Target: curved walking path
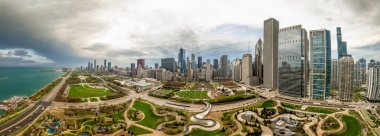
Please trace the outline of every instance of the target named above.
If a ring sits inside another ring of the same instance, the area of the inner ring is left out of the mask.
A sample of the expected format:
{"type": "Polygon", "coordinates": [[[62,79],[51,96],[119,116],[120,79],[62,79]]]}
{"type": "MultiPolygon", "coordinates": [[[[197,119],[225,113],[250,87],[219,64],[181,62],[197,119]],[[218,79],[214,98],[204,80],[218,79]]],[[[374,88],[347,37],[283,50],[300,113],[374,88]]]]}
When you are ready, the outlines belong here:
{"type": "Polygon", "coordinates": [[[207,102],[205,102],[206,106],[206,108],[204,108],[204,110],[192,116],[191,116],[190,120],[199,124],[190,124],[186,126],[185,125],[185,129],[183,133],[186,134],[190,132],[194,128],[199,128],[208,131],[212,131],[217,130],[220,126],[220,125],[217,121],[210,119],[203,119],[211,110],[211,104],[207,102]]]}
{"type": "Polygon", "coordinates": [[[316,134],[309,128],[318,122],[318,119],[313,117],[312,119],[311,117],[312,122],[306,123],[303,127],[303,128],[308,136],[316,136],[316,134]]]}
{"type": "Polygon", "coordinates": [[[265,136],[273,136],[273,134],[272,130],[268,127],[264,125],[261,124],[264,122],[264,119],[258,116],[257,113],[250,111],[244,111],[246,112],[242,112],[237,115],[237,117],[238,121],[243,122],[247,121],[243,119],[242,116],[243,115],[249,112],[252,113],[252,114],[256,120],[260,122],[260,125],[263,131],[262,135],[265,136]]]}
{"type": "Polygon", "coordinates": [[[332,134],[342,131],[344,129],[344,125],[343,122],[339,119],[334,116],[337,114],[342,114],[349,115],[348,110],[347,110],[340,112],[336,112],[332,114],[330,114],[327,116],[322,120],[318,123],[317,130],[317,134],[318,136],[322,136],[324,134],[332,134]],[[338,129],[330,130],[324,130],[321,128],[324,123],[329,117],[331,117],[336,120],[339,124],[339,128],[338,129]]]}

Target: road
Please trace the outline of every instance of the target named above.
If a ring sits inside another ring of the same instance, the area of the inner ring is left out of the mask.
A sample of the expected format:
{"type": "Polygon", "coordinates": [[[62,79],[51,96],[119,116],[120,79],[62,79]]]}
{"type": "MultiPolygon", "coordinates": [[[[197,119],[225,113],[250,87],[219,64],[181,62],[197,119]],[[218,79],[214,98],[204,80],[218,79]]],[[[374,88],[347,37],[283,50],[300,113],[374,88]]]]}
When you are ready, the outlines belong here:
{"type": "Polygon", "coordinates": [[[14,132],[28,125],[42,113],[46,110],[48,106],[50,106],[52,102],[62,86],[63,86],[66,80],[71,74],[71,73],[64,77],[59,84],[57,85],[44,96],[41,100],[37,101],[34,105],[30,105],[30,107],[14,119],[4,124],[0,125],[0,134],[1,136],[5,135],[9,135],[14,132]]]}

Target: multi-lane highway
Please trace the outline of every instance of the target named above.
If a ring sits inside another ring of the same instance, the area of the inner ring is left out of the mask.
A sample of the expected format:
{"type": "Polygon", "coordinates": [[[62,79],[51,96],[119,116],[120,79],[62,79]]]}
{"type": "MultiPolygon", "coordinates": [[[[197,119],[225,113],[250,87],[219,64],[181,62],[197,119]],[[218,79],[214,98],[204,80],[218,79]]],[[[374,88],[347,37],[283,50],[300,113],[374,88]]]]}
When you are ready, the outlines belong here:
{"type": "Polygon", "coordinates": [[[4,124],[0,125],[0,134],[1,136],[5,135],[9,135],[14,132],[28,125],[42,113],[46,110],[47,107],[51,105],[51,101],[52,102],[62,86],[63,86],[66,80],[70,75],[71,73],[65,77],[61,80],[62,81],[51,90],[40,100],[35,103],[36,104],[29,105],[28,109],[19,115],[14,119],[4,124]]]}

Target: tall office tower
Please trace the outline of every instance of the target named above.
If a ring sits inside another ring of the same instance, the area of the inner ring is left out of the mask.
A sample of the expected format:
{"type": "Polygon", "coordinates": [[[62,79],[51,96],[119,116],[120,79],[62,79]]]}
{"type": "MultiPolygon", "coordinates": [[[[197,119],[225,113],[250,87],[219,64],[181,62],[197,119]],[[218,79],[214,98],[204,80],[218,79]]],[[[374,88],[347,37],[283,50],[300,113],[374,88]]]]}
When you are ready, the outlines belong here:
{"type": "Polygon", "coordinates": [[[91,64],[92,63],[88,62],[87,71],[90,71],[91,69],[91,64]]]}
{"type": "Polygon", "coordinates": [[[355,67],[355,73],[354,86],[357,87],[361,87],[363,83],[364,85],[366,82],[366,60],[363,58],[362,58],[357,61],[356,60],[355,67]]]}
{"type": "Polygon", "coordinates": [[[135,63],[131,63],[131,71],[134,71],[132,70],[136,69],[136,67],[135,63]]]}
{"type": "Polygon", "coordinates": [[[198,58],[198,60],[197,64],[199,69],[202,68],[202,62],[203,64],[202,59],[202,57],[200,56],[198,56],[197,60],[198,58]]]}
{"type": "Polygon", "coordinates": [[[338,99],[341,101],[351,101],[352,99],[352,93],[354,77],[354,61],[351,57],[347,56],[343,56],[340,60],[339,58],[339,62],[338,67],[339,67],[338,71],[339,71],[338,77],[339,75],[338,86],[339,86],[338,91],[338,99]]]}
{"type": "Polygon", "coordinates": [[[380,101],[380,65],[379,65],[371,67],[368,71],[367,90],[367,96],[368,100],[377,102],[380,101]]]}
{"type": "Polygon", "coordinates": [[[331,83],[331,38],[330,31],[326,30],[314,30],[310,31],[310,64],[310,97],[311,99],[326,100],[326,98],[330,97],[331,83]]]}
{"type": "Polygon", "coordinates": [[[194,61],[195,61],[195,54],[193,52],[191,55],[191,60],[194,61]]]}
{"type": "Polygon", "coordinates": [[[155,69],[159,69],[159,64],[157,63],[155,63],[155,69]]]}
{"type": "Polygon", "coordinates": [[[137,75],[137,71],[135,63],[131,63],[131,76],[134,77],[137,75]]]}
{"type": "Polygon", "coordinates": [[[221,65],[221,71],[220,76],[225,77],[229,76],[227,75],[228,71],[228,63],[227,59],[228,61],[228,56],[226,55],[222,55],[220,59],[221,65]]]}
{"type": "Polygon", "coordinates": [[[111,70],[111,62],[108,62],[108,70],[111,70]]]}
{"type": "Polygon", "coordinates": [[[339,27],[336,28],[337,34],[337,43],[338,55],[338,59],[340,59],[342,57],[347,55],[347,47],[346,42],[342,41],[342,37],[341,28],[339,27]]]}
{"type": "Polygon", "coordinates": [[[377,65],[380,65],[380,62],[375,60],[371,59],[369,63],[368,64],[368,69],[369,69],[377,65]]]}
{"type": "Polygon", "coordinates": [[[106,71],[107,67],[106,59],[104,60],[103,71],[106,71]]]}
{"type": "Polygon", "coordinates": [[[137,59],[137,68],[141,67],[143,70],[145,67],[145,59],[137,59]]]}
{"type": "Polygon", "coordinates": [[[180,72],[183,74],[185,74],[186,68],[186,63],[185,59],[186,57],[186,53],[185,49],[181,48],[180,48],[178,56],[178,67],[180,68],[180,72]]]}
{"type": "Polygon", "coordinates": [[[96,59],[94,59],[94,67],[93,71],[96,72],[97,70],[96,59]]]}
{"type": "Polygon", "coordinates": [[[214,59],[213,62],[213,69],[218,69],[219,68],[218,64],[219,65],[218,63],[218,59],[214,59]]]}
{"type": "Polygon", "coordinates": [[[331,88],[336,88],[334,89],[338,88],[338,60],[336,59],[332,59],[331,68],[331,88]]]}
{"type": "Polygon", "coordinates": [[[207,59],[206,62],[206,64],[211,64],[211,60],[209,59],[207,59]]]}
{"type": "Polygon", "coordinates": [[[241,81],[242,73],[242,66],[241,59],[237,59],[237,58],[233,60],[232,63],[232,80],[237,81],[241,81]]]}
{"type": "Polygon", "coordinates": [[[261,39],[259,39],[256,44],[255,51],[255,75],[258,79],[259,80],[259,84],[262,84],[263,82],[263,72],[262,55],[262,48],[263,44],[261,39]]]}
{"type": "Polygon", "coordinates": [[[280,29],[278,44],[279,42],[278,51],[278,90],[279,94],[288,96],[297,97],[305,97],[307,93],[308,69],[308,44],[307,33],[305,29],[300,25],[288,27],[280,29]]]}
{"type": "Polygon", "coordinates": [[[248,85],[252,85],[253,81],[253,77],[252,60],[252,55],[249,53],[245,54],[243,54],[242,61],[242,80],[244,83],[244,84],[248,85]]]}
{"type": "Polygon", "coordinates": [[[278,63],[278,43],[279,27],[279,23],[276,19],[271,18],[264,21],[264,36],[263,57],[263,68],[264,72],[263,76],[263,85],[268,88],[272,88],[276,89],[277,88],[278,76],[278,71],[277,67],[278,63]]]}
{"type": "Polygon", "coordinates": [[[175,59],[173,58],[162,58],[161,61],[161,66],[162,68],[168,70],[166,71],[175,72],[176,66],[175,59]]]}

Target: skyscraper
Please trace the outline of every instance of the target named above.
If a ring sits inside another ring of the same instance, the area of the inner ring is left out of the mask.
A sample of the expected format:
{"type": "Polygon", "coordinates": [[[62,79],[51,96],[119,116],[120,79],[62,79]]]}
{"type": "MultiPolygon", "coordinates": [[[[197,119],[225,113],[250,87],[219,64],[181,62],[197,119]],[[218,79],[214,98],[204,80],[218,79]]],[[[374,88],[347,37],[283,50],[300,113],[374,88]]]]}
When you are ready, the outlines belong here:
{"type": "Polygon", "coordinates": [[[106,59],[104,60],[103,71],[106,71],[107,67],[106,59]]]}
{"type": "Polygon", "coordinates": [[[213,62],[213,67],[214,69],[218,69],[219,68],[218,64],[219,66],[218,62],[218,59],[214,59],[213,62]]]}
{"type": "Polygon", "coordinates": [[[168,71],[174,72],[176,68],[175,59],[173,58],[162,58],[161,61],[161,67],[167,70],[168,71]]]}
{"type": "Polygon", "coordinates": [[[339,27],[336,28],[337,34],[337,43],[338,55],[338,59],[340,59],[342,57],[347,55],[347,47],[346,42],[342,41],[342,37],[341,28],[339,27]]]}
{"type": "Polygon", "coordinates": [[[131,63],[131,76],[134,77],[137,75],[137,71],[135,63],[131,63]]]}
{"type": "Polygon", "coordinates": [[[374,66],[370,68],[369,67],[368,73],[367,92],[367,96],[368,100],[377,102],[380,101],[380,65],[376,66],[374,66]]]}
{"type": "Polygon", "coordinates": [[[255,68],[254,67],[255,71],[255,75],[258,79],[259,80],[259,84],[263,83],[263,72],[262,55],[262,48],[263,44],[261,39],[259,39],[256,44],[255,51],[255,66],[254,64],[255,68]]]}
{"type": "Polygon", "coordinates": [[[226,55],[222,55],[220,59],[221,67],[221,71],[220,76],[225,77],[229,76],[227,75],[228,69],[228,64],[227,59],[228,61],[228,56],[226,55]]]}
{"type": "Polygon", "coordinates": [[[338,60],[336,59],[332,59],[331,70],[331,88],[336,88],[334,89],[338,88],[338,60]]]}
{"type": "Polygon", "coordinates": [[[88,62],[87,71],[90,71],[91,69],[91,64],[92,63],[88,62]]]}
{"type": "Polygon", "coordinates": [[[145,59],[137,59],[137,68],[141,67],[143,70],[145,67],[145,59]]]}
{"type": "Polygon", "coordinates": [[[245,54],[243,54],[242,63],[242,80],[244,83],[244,84],[248,85],[252,85],[253,81],[252,62],[252,55],[249,53],[245,54]]]}
{"type": "Polygon", "coordinates": [[[202,57],[200,56],[198,56],[197,60],[198,58],[198,62],[196,63],[198,63],[198,67],[199,69],[202,68],[202,62],[203,64],[202,60],[202,57]]]}
{"type": "Polygon", "coordinates": [[[193,52],[191,55],[191,60],[194,61],[195,61],[195,54],[193,52]]]}
{"type": "Polygon", "coordinates": [[[276,89],[277,87],[278,75],[278,71],[277,67],[278,63],[278,41],[279,27],[279,23],[276,19],[271,18],[264,21],[264,37],[263,58],[263,66],[264,71],[263,84],[265,87],[272,88],[276,89]]]}
{"type": "Polygon", "coordinates": [[[159,64],[157,63],[155,63],[155,68],[156,70],[159,69],[159,64]]]}
{"type": "Polygon", "coordinates": [[[356,60],[355,67],[355,73],[354,86],[357,87],[361,87],[361,85],[366,83],[366,60],[363,58],[362,58],[357,61],[356,60]]]}
{"type": "Polygon", "coordinates": [[[306,95],[307,85],[306,85],[308,77],[308,44],[307,33],[305,29],[300,25],[295,25],[297,26],[293,26],[280,29],[278,44],[279,42],[278,51],[278,92],[282,95],[290,96],[295,97],[305,97],[306,95]]]}
{"type": "Polygon", "coordinates": [[[310,64],[311,68],[310,69],[310,99],[326,100],[326,98],[330,96],[330,94],[331,86],[330,88],[331,80],[330,82],[331,76],[331,38],[330,31],[326,30],[314,30],[310,31],[310,64]]]}
{"type": "Polygon", "coordinates": [[[232,63],[232,80],[237,81],[241,81],[242,73],[242,64],[241,59],[237,59],[237,58],[233,60],[232,63]]]}
{"type": "Polygon", "coordinates": [[[338,89],[338,99],[341,101],[351,101],[352,99],[352,92],[354,81],[354,61],[351,57],[347,56],[343,56],[340,60],[339,58],[339,75],[338,73],[339,78],[338,83],[339,88],[338,89]]]}
{"type": "Polygon", "coordinates": [[[186,69],[186,63],[185,59],[186,57],[186,53],[185,49],[181,48],[180,48],[178,56],[178,67],[180,68],[180,72],[183,74],[185,73],[186,69]]]}
{"type": "Polygon", "coordinates": [[[94,59],[94,72],[98,72],[97,71],[96,59],[94,59]]]}
{"type": "Polygon", "coordinates": [[[108,62],[108,70],[111,70],[111,62],[108,62]]]}

